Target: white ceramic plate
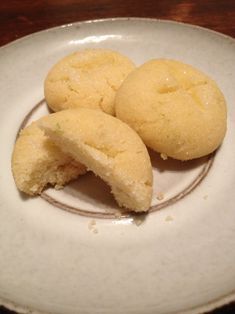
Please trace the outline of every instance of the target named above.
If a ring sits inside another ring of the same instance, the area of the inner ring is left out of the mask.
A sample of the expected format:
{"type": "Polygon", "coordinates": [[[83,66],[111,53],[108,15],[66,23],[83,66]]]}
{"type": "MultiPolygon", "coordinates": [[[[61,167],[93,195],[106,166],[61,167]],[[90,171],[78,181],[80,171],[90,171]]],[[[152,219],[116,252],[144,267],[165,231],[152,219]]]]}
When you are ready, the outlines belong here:
{"type": "Polygon", "coordinates": [[[110,313],[141,314],[200,313],[235,299],[235,166],[235,92],[234,85],[235,43],[233,39],[205,29],[173,22],[143,19],[112,19],[71,24],[37,33],[0,48],[1,79],[0,152],[0,288],[1,304],[25,313],[80,314],[110,313]],[[114,49],[128,56],[138,65],[151,58],[165,57],[177,59],[195,66],[214,78],[224,93],[228,104],[228,130],[223,144],[215,156],[187,163],[160,160],[157,154],[151,153],[154,167],[154,194],[151,213],[145,217],[115,217],[117,209],[106,185],[89,173],[61,191],[47,190],[42,197],[26,198],[17,191],[11,173],[11,155],[17,132],[22,123],[26,124],[47,112],[43,97],[43,81],[50,67],[61,57],[73,51],[88,47],[101,47],[114,49]],[[164,193],[164,198],[158,197],[160,193],[164,193]]]}

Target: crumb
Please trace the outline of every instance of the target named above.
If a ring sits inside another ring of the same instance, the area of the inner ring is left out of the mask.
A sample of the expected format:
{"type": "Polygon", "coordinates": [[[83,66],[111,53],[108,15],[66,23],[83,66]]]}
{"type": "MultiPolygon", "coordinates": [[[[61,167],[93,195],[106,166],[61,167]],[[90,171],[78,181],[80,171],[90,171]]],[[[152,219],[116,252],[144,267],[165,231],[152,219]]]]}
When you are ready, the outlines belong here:
{"type": "Polygon", "coordinates": [[[91,224],[92,226],[96,225],[96,221],[93,219],[91,222],[91,224]]]}
{"type": "Polygon", "coordinates": [[[114,215],[116,216],[114,217],[120,219],[122,217],[122,213],[119,211],[117,213],[116,211],[114,215]]]}
{"type": "Polygon", "coordinates": [[[205,201],[208,197],[208,195],[204,195],[203,198],[205,201]]]}
{"type": "Polygon", "coordinates": [[[134,224],[138,227],[142,224],[143,224],[147,216],[147,213],[140,213],[138,214],[134,214],[132,217],[133,221],[133,225],[134,224]]]}
{"type": "Polygon", "coordinates": [[[60,190],[64,188],[62,185],[56,184],[55,187],[56,190],[60,190]]]}
{"type": "Polygon", "coordinates": [[[165,218],[165,221],[173,221],[173,217],[169,215],[165,218]]]}
{"type": "Polygon", "coordinates": [[[135,219],[134,221],[136,226],[140,226],[141,225],[143,221],[140,219],[135,219]]]}
{"type": "Polygon", "coordinates": [[[157,199],[159,200],[163,200],[164,198],[164,194],[162,192],[158,192],[157,195],[157,199]]]}
{"type": "Polygon", "coordinates": [[[91,230],[92,228],[93,227],[89,224],[91,223],[88,223],[88,229],[91,230]]]}
{"type": "Polygon", "coordinates": [[[93,233],[96,234],[98,234],[98,229],[94,228],[96,229],[93,229],[93,233]]]}
{"type": "Polygon", "coordinates": [[[161,152],[160,156],[163,160],[167,160],[168,158],[168,156],[166,154],[162,153],[161,152]]]}
{"type": "Polygon", "coordinates": [[[89,221],[88,225],[88,229],[91,230],[93,230],[95,225],[96,225],[96,221],[94,219],[90,221],[89,221]]]}

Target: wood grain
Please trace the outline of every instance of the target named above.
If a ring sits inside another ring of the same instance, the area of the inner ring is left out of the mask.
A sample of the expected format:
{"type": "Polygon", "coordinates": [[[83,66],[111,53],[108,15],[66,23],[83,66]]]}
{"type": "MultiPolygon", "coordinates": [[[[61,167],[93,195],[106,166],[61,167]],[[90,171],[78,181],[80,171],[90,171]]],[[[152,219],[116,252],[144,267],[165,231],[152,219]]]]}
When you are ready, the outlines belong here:
{"type": "Polygon", "coordinates": [[[134,0],[70,0],[36,0],[32,1],[26,0],[22,1],[14,0],[10,1],[1,1],[0,6],[0,19],[1,23],[0,32],[0,45],[3,45],[11,41],[31,33],[44,29],[81,20],[123,16],[124,17],[132,16],[168,19],[194,24],[206,27],[229,35],[235,37],[235,0],[190,0],[186,1],[170,0],[159,1],[155,0],[138,1],[134,0]]]}
{"type": "MultiPolygon", "coordinates": [[[[143,1],[137,0],[42,0],[10,0],[6,1],[2,0],[0,3],[0,46],[1,46],[21,37],[47,28],[82,20],[93,19],[116,17],[147,17],[173,20],[203,26],[228,35],[235,37],[235,0],[187,0],[183,1],[177,0],[147,0],[143,1]]],[[[212,312],[210,314],[235,314],[235,303],[234,303],[212,312]]],[[[14,312],[12,312],[0,307],[0,314],[9,314],[14,312]]]]}

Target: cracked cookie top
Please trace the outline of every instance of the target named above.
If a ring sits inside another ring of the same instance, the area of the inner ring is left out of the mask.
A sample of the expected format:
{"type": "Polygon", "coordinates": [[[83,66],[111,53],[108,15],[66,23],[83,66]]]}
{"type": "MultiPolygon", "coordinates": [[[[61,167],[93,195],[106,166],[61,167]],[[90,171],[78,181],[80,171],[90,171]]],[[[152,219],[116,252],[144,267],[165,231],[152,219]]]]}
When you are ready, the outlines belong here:
{"type": "Polygon", "coordinates": [[[189,65],[177,61],[164,59],[156,59],[147,62],[132,72],[125,80],[116,94],[115,105],[116,116],[134,128],[143,140],[145,144],[163,155],[182,160],[188,160],[204,156],[214,151],[221,143],[224,137],[226,130],[226,104],[222,93],[214,81],[203,73],[189,65]]]}
{"type": "Polygon", "coordinates": [[[58,111],[71,108],[82,107],[95,109],[99,109],[109,114],[114,115],[114,100],[116,91],[126,77],[135,67],[131,60],[117,52],[105,49],[86,49],[71,54],[65,57],[52,67],[46,78],[44,85],[44,91],[46,100],[49,107],[54,111],[58,111]]]}

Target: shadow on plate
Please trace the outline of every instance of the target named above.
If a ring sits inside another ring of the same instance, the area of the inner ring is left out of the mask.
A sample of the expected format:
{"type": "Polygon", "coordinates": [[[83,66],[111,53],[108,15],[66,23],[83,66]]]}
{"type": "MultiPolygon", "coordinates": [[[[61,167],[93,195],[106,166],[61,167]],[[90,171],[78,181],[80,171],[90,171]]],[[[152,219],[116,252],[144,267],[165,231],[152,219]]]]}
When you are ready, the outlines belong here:
{"type": "Polygon", "coordinates": [[[76,180],[70,183],[66,188],[66,193],[67,193],[74,197],[79,197],[80,200],[87,201],[91,201],[96,204],[102,204],[108,207],[109,208],[116,209],[120,209],[111,193],[111,189],[103,180],[96,176],[91,172],[87,172],[87,173],[83,175],[76,180]]]}
{"type": "Polygon", "coordinates": [[[165,160],[161,158],[160,154],[150,149],[148,149],[148,150],[153,168],[158,169],[159,172],[169,171],[174,172],[190,171],[190,170],[198,167],[201,166],[207,162],[212,156],[212,154],[207,156],[187,161],[182,161],[174,159],[173,159],[169,157],[165,160]]]}

